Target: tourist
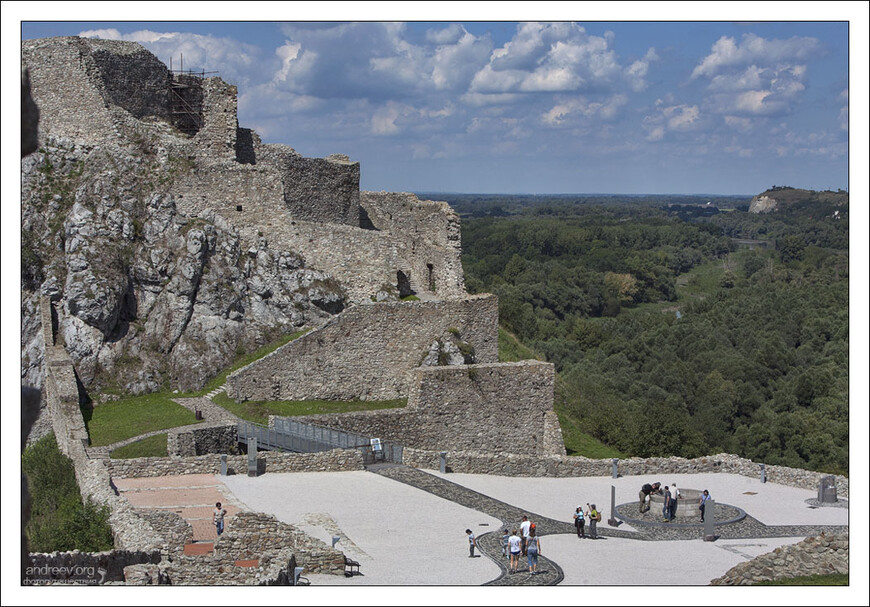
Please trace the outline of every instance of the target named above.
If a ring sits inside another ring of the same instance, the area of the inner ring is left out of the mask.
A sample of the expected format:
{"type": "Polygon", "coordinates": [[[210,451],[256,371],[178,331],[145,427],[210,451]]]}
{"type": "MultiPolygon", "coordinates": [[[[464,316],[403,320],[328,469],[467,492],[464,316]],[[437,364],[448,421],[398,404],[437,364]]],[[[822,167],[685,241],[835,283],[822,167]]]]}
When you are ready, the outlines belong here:
{"type": "Polygon", "coordinates": [[[671,501],[669,509],[669,517],[672,522],[676,517],[678,502],[680,495],[679,489],[677,487],[676,483],[672,483],[671,490],[671,501]]]}
{"type": "Polygon", "coordinates": [[[509,538],[510,562],[510,573],[516,573],[518,569],[519,558],[521,551],[521,538],[517,535],[518,531],[514,528],[513,533],[509,538]]]}
{"type": "Polygon", "coordinates": [[[665,485],[665,501],[662,507],[662,515],[664,518],[666,523],[671,523],[671,488],[667,485],[665,485]]]}
{"type": "Polygon", "coordinates": [[[578,506],[573,516],[578,538],[585,539],[585,519],[583,510],[581,506],[578,506]]]}
{"type": "Polygon", "coordinates": [[[216,528],[217,534],[219,536],[223,533],[224,527],[224,518],[227,513],[227,510],[222,508],[222,504],[218,501],[215,508],[213,512],[213,521],[216,528]]]}
{"type": "Polygon", "coordinates": [[[530,575],[537,575],[537,570],[538,556],[540,552],[540,541],[537,537],[535,528],[531,528],[529,537],[527,543],[527,558],[530,575]]]}
{"type": "Polygon", "coordinates": [[[601,515],[599,511],[597,511],[596,504],[587,504],[587,509],[586,516],[589,520],[589,532],[590,530],[589,539],[598,539],[597,532],[597,524],[601,519],[601,515]]]}
{"type": "Polygon", "coordinates": [[[525,514],[522,518],[522,522],[520,526],[522,542],[522,555],[525,556],[527,555],[527,543],[529,536],[529,532],[531,525],[531,523],[525,514]]]}
{"type": "Polygon", "coordinates": [[[477,545],[475,536],[470,529],[466,529],[466,533],[468,537],[469,543],[469,558],[474,558],[474,552],[477,545]]]}
{"type": "Polygon", "coordinates": [[[638,495],[639,497],[639,512],[642,514],[650,509],[651,499],[651,494],[660,492],[660,482],[656,482],[652,484],[647,483],[643,485],[638,495]]]}
{"type": "Polygon", "coordinates": [[[705,489],[700,497],[699,502],[699,507],[701,518],[700,517],[701,522],[705,522],[705,509],[706,503],[710,498],[709,492],[705,489]]]}
{"type": "Polygon", "coordinates": [[[503,531],[502,544],[502,548],[503,556],[507,559],[509,559],[509,532],[506,527],[503,531]]]}

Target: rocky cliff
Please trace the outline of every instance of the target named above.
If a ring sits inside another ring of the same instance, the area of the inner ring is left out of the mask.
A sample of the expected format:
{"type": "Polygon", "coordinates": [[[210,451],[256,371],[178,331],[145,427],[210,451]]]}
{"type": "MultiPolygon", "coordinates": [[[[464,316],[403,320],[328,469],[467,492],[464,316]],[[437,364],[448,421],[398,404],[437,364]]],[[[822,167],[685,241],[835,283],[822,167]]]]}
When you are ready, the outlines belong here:
{"type": "Polygon", "coordinates": [[[843,191],[836,192],[830,191],[814,191],[783,186],[774,186],[774,187],[754,197],[750,202],[749,213],[768,213],[783,209],[795,204],[820,202],[837,206],[848,205],[848,193],[843,191]]]}
{"type": "Polygon", "coordinates": [[[67,37],[24,41],[22,48],[23,65],[29,70],[33,98],[40,109],[39,150],[22,160],[22,384],[41,387],[44,345],[38,327],[38,296],[47,294],[55,302],[57,331],[74,362],[81,383],[91,392],[105,390],[140,393],[167,387],[180,390],[197,389],[240,354],[304,326],[320,324],[347,306],[369,301],[382,292],[396,296],[412,287],[438,298],[464,297],[458,217],[445,203],[418,200],[411,194],[360,193],[359,164],[338,153],[323,159],[306,158],[287,145],[263,144],[255,132],[238,126],[236,88],[216,77],[173,72],[136,43],[67,37]]]}
{"type": "Polygon", "coordinates": [[[22,230],[24,250],[22,273],[23,382],[41,385],[38,337],[33,322],[37,296],[43,292],[62,304],[58,332],[74,360],[81,381],[88,386],[142,393],[167,385],[183,390],[198,388],[239,353],[302,326],[318,322],[343,308],[343,293],[328,274],[305,267],[303,257],[294,251],[273,248],[266,237],[244,247],[237,230],[219,215],[207,210],[195,218],[179,212],[171,185],[178,176],[191,168],[189,162],[170,157],[161,158],[129,146],[93,146],[49,137],[38,152],[22,161],[22,230]]]}

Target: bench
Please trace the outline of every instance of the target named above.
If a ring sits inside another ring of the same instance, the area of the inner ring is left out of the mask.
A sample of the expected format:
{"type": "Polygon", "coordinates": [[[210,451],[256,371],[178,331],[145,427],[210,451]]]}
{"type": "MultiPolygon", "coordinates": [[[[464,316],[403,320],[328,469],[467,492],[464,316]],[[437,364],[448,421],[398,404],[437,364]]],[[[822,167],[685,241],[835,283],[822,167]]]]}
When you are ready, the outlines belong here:
{"type": "Polygon", "coordinates": [[[356,574],[360,574],[359,568],[360,564],[356,561],[349,559],[346,555],[344,556],[345,574],[346,577],[351,577],[356,574]],[[356,570],[354,573],[354,567],[356,570]]]}

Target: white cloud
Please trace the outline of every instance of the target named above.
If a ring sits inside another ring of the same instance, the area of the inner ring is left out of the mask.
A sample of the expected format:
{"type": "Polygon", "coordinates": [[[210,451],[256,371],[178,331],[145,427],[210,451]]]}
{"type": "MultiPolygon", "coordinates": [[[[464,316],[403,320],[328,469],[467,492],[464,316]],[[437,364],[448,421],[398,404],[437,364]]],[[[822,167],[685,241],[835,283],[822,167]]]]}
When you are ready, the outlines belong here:
{"type": "Polygon", "coordinates": [[[425,36],[428,42],[440,45],[455,45],[467,34],[466,30],[459,23],[453,23],[440,30],[432,29],[427,30],[425,36]]]}
{"type": "Polygon", "coordinates": [[[761,65],[769,65],[781,62],[802,60],[814,56],[820,52],[821,44],[817,39],[809,37],[795,37],[785,40],[768,40],[751,33],[744,35],[739,45],[734,38],[723,36],[712,46],[712,52],[699,63],[692,72],[692,78],[703,77],[712,77],[723,68],[732,68],[754,64],[761,65]]]}
{"type": "Polygon", "coordinates": [[[576,125],[580,119],[593,119],[610,121],[617,117],[621,108],[629,102],[625,94],[618,94],[602,101],[590,101],[586,98],[581,96],[567,99],[558,103],[540,117],[542,122],[550,126],[576,125]]]}
{"type": "Polygon", "coordinates": [[[614,37],[600,37],[587,35],[584,28],[572,23],[541,24],[537,23],[519,24],[513,39],[500,48],[493,51],[489,61],[473,78],[470,88],[471,93],[552,92],[573,92],[591,88],[611,88],[617,84],[622,73],[622,69],[610,44],[614,37]]]}

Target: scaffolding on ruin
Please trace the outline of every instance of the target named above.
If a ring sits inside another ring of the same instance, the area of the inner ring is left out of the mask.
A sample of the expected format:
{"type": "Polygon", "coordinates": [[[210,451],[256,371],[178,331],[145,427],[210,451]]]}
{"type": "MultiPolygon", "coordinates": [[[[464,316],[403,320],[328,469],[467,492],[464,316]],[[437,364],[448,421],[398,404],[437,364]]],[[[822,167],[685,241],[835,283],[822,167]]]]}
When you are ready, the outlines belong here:
{"type": "Polygon", "coordinates": [[[174,70],[170,56],[169,83],[169,111],[173,125],[178,129],[188,135],[194,135],[203,127],[202,108],[202,82],[207,75],[217,74],[219,72],[202,70],[198,71],[183,69],[183,55],[182,53],[180,69],[174,70]]]}

